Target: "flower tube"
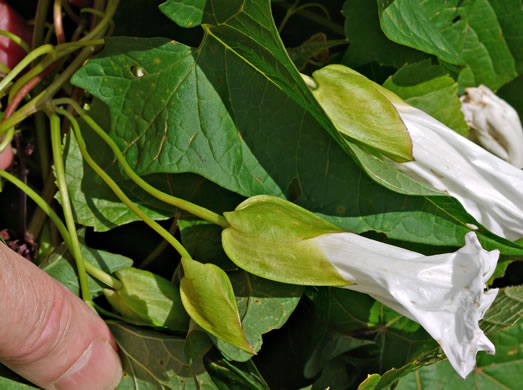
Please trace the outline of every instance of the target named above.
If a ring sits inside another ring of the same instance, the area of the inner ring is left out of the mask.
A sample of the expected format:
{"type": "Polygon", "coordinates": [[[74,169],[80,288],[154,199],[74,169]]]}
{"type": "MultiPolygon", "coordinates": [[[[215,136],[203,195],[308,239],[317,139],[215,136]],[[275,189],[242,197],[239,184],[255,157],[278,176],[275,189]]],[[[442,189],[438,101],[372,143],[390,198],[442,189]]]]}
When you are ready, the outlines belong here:
{"type": "Polygon", "coordinates": [[[315,72],[312,79],[304,76],[313,94],[340,133],[351,139],[371,146],[393,160],[397,168],[406,174],[458,199],[470,215],[492,232],[513,241],[523,237],[523,171],[501,159],[460,135],[423,111],[409,105],[396,95],[349,68],[339,65],[329,65],[315,72]],[[395,120],[382,120],[383,107],[393,108],[397,113],[402,126],[395,120]],[[371,121],[380,131],[374,130],[369,141],[359,135],[371,121]],[[355,110],[355,102],[362,102],[362,96],[367,96],[366,110],[355,110]],[[411,142],[406,142],[403,136],[405,129],[411,142]],[[372,104],[371,97],[380,102],[376,106],[372,104]],[[412,157],[407,159],[409,150],[412,157]],[[381,134],[386,136],[383,142],[381,134]],[[394,143],[387,141],[393,139],[394,143]]]}
{"type": "Polygon", "coordinates": [[[455,252],[429,256],[369,239],[342,230],[316,215],[283,199],[267,196],[257,196],[244,201],[235,211],[224,214],[230,226],[222,232],[222,243],[227,256],[240,267],[256,275],[281,282],[308,285],[323,285],[341,287],[365,293],[407,317],[419,323],[440,345],[454,368],[462,377],[466,377],[474,367],[477,351],[495,352],[494,346],[477,325],[496,297],[497,289],[485,291],[486,283],[495,270],[499,254],[497,250],[490,252],[483,250],[474,232],[467,233],[465,246],[455,252]]]}

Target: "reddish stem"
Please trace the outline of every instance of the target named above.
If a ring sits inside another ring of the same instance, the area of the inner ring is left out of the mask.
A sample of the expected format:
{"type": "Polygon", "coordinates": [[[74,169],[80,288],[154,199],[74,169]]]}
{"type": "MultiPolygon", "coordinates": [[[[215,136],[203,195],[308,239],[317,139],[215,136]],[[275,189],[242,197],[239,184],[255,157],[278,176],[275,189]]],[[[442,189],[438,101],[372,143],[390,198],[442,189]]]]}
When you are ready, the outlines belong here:
{"type": "Polygon", "coordinates": [[[60,0],[55,0],[53,10],[53,17],[55,32],[57,40],[58,43],[61,44],[65,42],[65,35],[63,26],[62,11],[62,1],[60,0]]]}

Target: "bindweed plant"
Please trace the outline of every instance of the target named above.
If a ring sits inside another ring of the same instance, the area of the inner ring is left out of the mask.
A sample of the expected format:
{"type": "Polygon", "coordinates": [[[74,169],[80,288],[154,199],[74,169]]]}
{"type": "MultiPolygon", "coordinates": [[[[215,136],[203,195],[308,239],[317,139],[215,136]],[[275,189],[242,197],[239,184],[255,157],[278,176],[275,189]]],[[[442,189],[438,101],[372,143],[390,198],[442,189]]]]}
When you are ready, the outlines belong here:
{"type": "MultiPolygon", "coordinates": [[[[2,227],[10,236],[5,241],[72,290],[106,320],[117,342],[125,373],[119,388],[174,389],[371,389],[429,387],[442,378],[456,388],[480,382],[515,389],[521,381],[519,326],[523,292],[517,272],[523,253],[523,171],[470,141],[460,98],[466,89],[486,85],[523,111],[517,93],[523,62],[516,37],[523,34],[523,15],[516,2],[482,1],[440,3],[435,0],[293,2],[264,0],[152,1],[94,0],[92,7],[76,2],[39,0],[31,15],[33,30],[32,44],[8,30],[1,36],[27,49],[27,54],[11,70],[6,63],[1,67],[0,92],[4,111],[0,127],[2,162],[2,227]],[[4,219],[10,204],[17,205],[17,220],[4,219]]],[[[0,379],[11,388],[27,388],[6,368],[0,379]]]]}

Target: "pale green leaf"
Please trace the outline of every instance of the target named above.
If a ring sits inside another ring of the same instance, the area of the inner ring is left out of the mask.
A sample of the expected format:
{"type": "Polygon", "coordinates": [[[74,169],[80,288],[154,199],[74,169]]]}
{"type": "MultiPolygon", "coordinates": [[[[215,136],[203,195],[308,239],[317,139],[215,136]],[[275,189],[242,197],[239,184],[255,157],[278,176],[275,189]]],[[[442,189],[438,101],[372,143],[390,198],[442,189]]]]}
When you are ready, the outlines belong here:
{"type": "Polygon", "coordinates": [[[194,260],[182,258],[184,274],[180,287],[181,298],[186,311],[198,325],[211,334],[249,353],[256,353],[248,341],[243,330],[233,289],[227,274],[220,268],[213,264],[203,264],[194,260]]]}

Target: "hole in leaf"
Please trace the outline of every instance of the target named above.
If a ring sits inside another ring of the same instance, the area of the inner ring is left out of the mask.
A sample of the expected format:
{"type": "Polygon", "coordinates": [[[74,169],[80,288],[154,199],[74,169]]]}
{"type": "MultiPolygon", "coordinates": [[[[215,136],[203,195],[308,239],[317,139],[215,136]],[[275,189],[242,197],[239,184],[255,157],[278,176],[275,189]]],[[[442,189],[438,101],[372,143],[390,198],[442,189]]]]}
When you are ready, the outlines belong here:
{"type": "Polygon", "coordinates": [[[451,20],[453,21],[451,22],[456,23],[461,20],[461,17],[462,16],[458,15],[451,20]]]}
{"type": "Polygon", "coordinates": [[[141,77],[145,76],[145,70],[142,66],[132,65],[130,69],[132,75],[137,78],[141,78],[141,77]]]}

